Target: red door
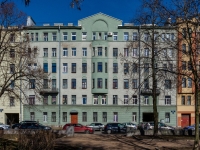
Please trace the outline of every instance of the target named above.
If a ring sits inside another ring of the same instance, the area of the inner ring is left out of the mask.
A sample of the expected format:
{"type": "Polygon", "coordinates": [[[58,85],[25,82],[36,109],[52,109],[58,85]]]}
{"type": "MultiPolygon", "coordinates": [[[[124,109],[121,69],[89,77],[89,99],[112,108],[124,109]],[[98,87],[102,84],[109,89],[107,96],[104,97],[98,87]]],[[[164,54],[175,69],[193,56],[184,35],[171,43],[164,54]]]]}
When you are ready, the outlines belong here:
{"type": "Polygon", "coordinates": [[[182,114],[181,117],[181,127],[189,126],[190,124],[190,114],[182,114]]]}
{"type": "Polygon", "coordinates": [[[71,123],[75,123],[74,124],[78,123],[78,114],[71,114],[71,123]]]}

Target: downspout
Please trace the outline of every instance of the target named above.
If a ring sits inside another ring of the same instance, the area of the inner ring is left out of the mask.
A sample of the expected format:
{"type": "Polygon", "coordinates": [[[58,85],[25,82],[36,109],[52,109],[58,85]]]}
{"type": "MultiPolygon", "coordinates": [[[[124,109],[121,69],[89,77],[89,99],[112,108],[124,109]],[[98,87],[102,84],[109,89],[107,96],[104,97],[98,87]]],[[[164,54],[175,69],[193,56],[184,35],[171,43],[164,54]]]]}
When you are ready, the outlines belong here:
{"type": "MultiPolygon", "coordinates": [[[[61,72],[60,74],[61,69],[60,68],[57,69],[59,69],[58,73],[59,83],[58,89],[59,101],[59,120],[58,124],[60,128],[61,123],[60,118],[61,120],[61,114],[60,110],[61,112],[60,107],[60,94],[61,80],[60,76],[61,72]]],[[[61,45],[60,47],[61,43],[60,32],[60,24],[58,30],[58,34],[59,38],[58,36],[59,43],[58,52],[59,50],[58,54],[59,64],[59,68],[61,66],[61,61],[60,57],[61,53],[60,49],[61,45]]]]}
{"type": "Polygon", "coordinates": [[[139,36],[139,41],[138,45],[139,53],[139,91],[138,89],[139,95],[138,94],[139,98],[139,122],[137,123],[140,123],[141,115],[140,117],[141,113],[140,115],[141,112],[140,108],[141,110],[140,106],[141,108],[140,102],[141,104],[140,96],[141,90],[140,92],[141,88],[141,84],[140,86],[141,82],[140,84],[141,80],[140,75],[141,74],[140,69],[140,37],[141,39],[140,35],[140,31],[141,27],[140,25],[138,30],[139,36]]]}

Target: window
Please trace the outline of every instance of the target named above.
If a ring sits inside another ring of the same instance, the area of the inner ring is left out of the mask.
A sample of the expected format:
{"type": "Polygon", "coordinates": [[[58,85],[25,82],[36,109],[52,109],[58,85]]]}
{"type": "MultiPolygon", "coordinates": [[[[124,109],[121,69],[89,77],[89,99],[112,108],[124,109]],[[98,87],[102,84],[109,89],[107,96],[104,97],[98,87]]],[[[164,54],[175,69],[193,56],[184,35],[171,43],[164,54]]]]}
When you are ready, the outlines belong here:
{"type": "Polygon", "coordinates": [[[182,53],[186,54],[186,44],[182,44],[182,53]]]}
{"type": "Polygon", "coordinates": [[[124,32],[124,41],[128,41],[129,39],[129,33],[128,32],[124,32]]]}
{"type": "Polygon", "coordinates": [[[52,48],[52,57],[56,57],[56,48],[52,48]]]}
{"type": "Polygon", "coordinates": [[[137,79],[132,79],[132,87],[133,89],[137,89],[138,87],[137,83],[137,79]]]}
{"type": "Polygon", "coordinates": [[[182,30],[182,34],[183,38],[186,38],[187,34],[186,28],[183,28],[182,30]]]}
{"type": "Polygon", "coordinates": [[[104,40],[107,40],[107,36],[108,36],[106,32],[104,32],[104,40]]]}
{"type": "Polygon", "coordinates": [[[128,79],[124,79],[124,89],[128,89],[129,87],[129,80],[128,79]]]}
{"type": "Polygon", "coordinates": [[[10,57],[13,58],[15,57],[15,51],[16,50],[12,49],[10,51],[10,57]]]}
{"type": "Polygon", "coordinates": [[[133,57],[137,57],[138,55],[138,50],[139,49],[135,48],[134,47],[132,55],[133,57]]]}
{"type": "Polygon", "coordinates": [[[52,73],[56,73],[56,63],[52,63],[52,73]]]}
{"type": "Polygon", "coordinates": [[[188,78],[188,88],[192,88],[192,78],[188,78]]]}
{"type": "Polygon", "coordinates": [[[10,107],[15,106],[15,104],[14,97],[10,97],[10,107]]]}
{"type": "Polygon", "coordinates": [[[71,89],[76,89],[76,79],[72,79],[71,82],[71,89]]]}
{"type": "Polygon", "coordinates": [[[48,57],[48,48],[44,48],[43,50],[44,52],[44,57],[48,57]]]}
{"type": "Polygon", "coordinates": [[[98,47],[98,56],[102,56],[102,47],[98,47]]]}
{"type": "Polygon", "coordinates": [[[68,85],[67,83],[67,79],[63,79],[63,89],[67,89],[68,85]]]}
{"type": "Polygon", "coordinates": [[[35,103],[35,95],[29,95],[29,105],[34,105],[35,103]]]}
{"type": "Polygon", "coordinates": [[[82,89],[87,89],[87,79],[82,79],[82,89]]]}
{"type": "Polygon", "coordinates": [[[191,96],[187,96],[187,105],[191,105],[191,96]]]}
{"type": "Polygon", "coordinates": [[[163,57],[167,57],[167,49],[163,49],[163,57]]]}
{"type": "Polygon", "coordinates": [[[43,33],[44,41],[48,41],[48,33],[43,33]]]}
{"type": "Polygon", "coordinates": [[[175,36],[174,33],[171,33],[171,41],[174,41],[175,40],[175,36]]]}
{"type": "Polygon", "coordinates": [[[52,122],[56,122],[56,112],[52,112],[51,120],[52,122]]]}
{"type": "Polygon", "coordinates": [[[113,89],[117,89],[118,87],[118,79],[113,79],[113,89]]]}
{"type": "Polygon", "coordinates": [[[95,79],[93,79],[92,87],[94,90],[95,86],[95,79]]]}
{"type": "Polygon", "coordinates": [[[188,70],[192,70],[192,65],[191,61],[188,61],[188,70]]]}
{"type": "Polygon", "coordinates": [[[124,104],[128,104],[128,95],[124,95],[124,104]]]}
{"type": "Polygon", "coordinates": [[[48,63],[43,63],[43,69],[45,73],[48,73],[48,63]]]}
{"type": "Polygon", "coordinates": [[[87,48],[82,48],[83,56],[87,56],[87,48]]]}
{"type": "Polygon", "coordinates": [[[129,64],[128,63],[124,63],[124,74],[130,73],[129,72],[129,64]]]}
{"type": "Polygon", "coordinates": [[[149,71],[149,65],[150,64],[146,63],[144,65],[144,72],[148,73],[149,71]]]}
{"type": "Polygon", "coordinates": [[[171,113],[167,112],[165,114],[165,123],[170,123],[170,114],[171,113]]]}
{"type": "Polygon", "coordinates": [[[165,80],[165,89],[171,89],[171,80],[165,80]]]}
{"type": "Polygon", "coordinates": [[[107,57],[107,47],[105,47],[105,57],[107,57]]]}
{"type": "Polygon", "coordinates": [[[181,99],[181,105],[185,105],[185,96],[182,96],[181,99]]]}
{"type": "Polygon", "coordinates": [[[133,41],[136,41],[138,37],[137,32],[133,32],[133,41]]]}
{"type": "Polygon", "coordinates": [[[44,89],[48,89],[48,79],[43,79],[43,87],[44,89]]]}
{"type": "Polygon", "coordinates": [[[106,104],[106,95],[103,95],[101,100],[101,104],[104,105],[106,104]]]}
{"type": "Polygon", "coordinates": [[[96,40],[96,32],[93,32],[93,34],[92,39],[95,40],[96,40]]]}
{"type": "Polygon", "coordinates": [[[182,88],[186,88],[186,78],[182,78],[182,88]]]}
{"type": "Polygon", "coordinates": [[[186,61],[182,61],[182,70],[186,70],[186,61]]]}
{"type": "Polygon", "coordinates": [[[118,63],[113,63],[113,73],[118,73],[118,63]]]}
{"type": "Polygon", "coordinates": [[[172,49],[168,49],[168,55],[169,57],[173,57],[173,50],[172,49]]]}
{"type": "Polygon", "coordinates": [[[117,105],[118,103],[118,96],[117,95],[113,95],[113,105],[117,105]]]}
{"type": "Polygon", "coordinates": [[[113,115],[113,120],[114,122],[118,122],[118,112],[114,112],[113,115]]]}
{"type": "Polygon", "coordinates": [[[10,34],[10,42],[15,42],[15,34],[10,34]]]}
{"type": "Polygon", "coordinates": [[[148,105],[149,103],[149,96],[144,96],[144,105],[148,105]]]}
{"type": "Polygon", "coordinates": [[[163,42],[165,41],[165,33],[162,33],[161,37],[163,42]]]}
{"type": "Polygon", "coordinates": [[[107,63],[105,63],[105,73],[107,73],[107,63]]]}
{"type": "Polygon", "coordinates": [[[30,119],[31,121],[35,121],[35,113],[34,112],[30,112],[30,119]]]}
{"type": "Polygon", "coordinates": [[[38,33],[35,33],[35,41],[38,41],[38,33]]]}
{"type": "Polygon", "coordinates": [[[82,112],[82,122],[87,122],[87,112],[82,112]]]}
{"type": "Polygon", "coordinates": [[[15,64],[10,64],[10,72],[11,74],[15,73],[15,64]]]}
{"type": "Polygon", "coordinates": [[[102,67],[102,62],[98,62],[98,72],[102,72],[103,68],[102,67]]]}
{"type": "Polygon", "coordinates": [[[97,88],[102,88],[103,84],[102,86],[102,78],[98,78],[97,81],[97,88]]]}
{"type": "Polygon", "coordinates": [[[107,79],[105,79],[105,89],[107,89],[107,79]]]}
{"type": "Polygon", "coordinates": [[[83,104],[87,104],[87,95],[82,95],[82,100],[83,104]]]}
{"type": "Polygon", "coordinates": [[[87,32],[82,32],[82,40],[86,40],[87,36],[87,32]]]}
{"type": "Polygon", "coordinates": [[[102,33],[100,31],[98,34],[98,39],[102,39],[102,33]]]}
{"type": "Polygon", "coordinates": [[[144,87],[145,89],[149,89],[149,80],[148,79],[144,79],[144,87]]]}
{"type": "Polygon", "coordinates": [[[113,48],[113,57],[118,57],[118,48],[113,48]]]}
{"type": "Polygon", "coordinates": [[[94,95],[93,102],[94,105],[97,105],[98,103],[98,96],[96,95],[94,95]]]}
{"type": "Polygon", "coordinates": [[[43,122],[47,122],[47,117],[48,119],[47,115],[47,112],[43,112],[43,122]]]}
{"type": "Polygon", "coordinates": [[[35,89],[35,79],[29,79],[29,89],[35,89]]]}
{"type": "Polygon", "coordinates": [[[95,56],[95,47],[93,47],[93,56],[95,56]]]}
{"type": "Polygon", "coordinates": [[[63,40],[66,41],[67,41],[68,33],[67,32],[63,32],[63,40]]]}
{"type": "Polygon", "coordinates": [[[98,113],[97,112],[93,112],[93,122],[98,122],[98,113]]]}
{"type": "Polygon", "coordinates": [[[76,48],[72,48],[72,56],[76,56],[76,48]]]}
{"type": "Polygon", "coordinates": [[[135,63],[133,63],[132,68],[133,73],[137,73],[138,71],[138,65],[135,63]]]}
{"type": "Polygon", "coordinates": [[[69,56],[68,55],[68,49],[67,48],[63,48],[63,57],[69,56]]]}
{"type": "Polygon", "coordinates": [[[63,95],[63,104],[68,104],[68,102],[67,95],[63,95]]]}
{"type": "Polygon", "coordinates": [[[56,96],[52,96],[52,104],[56,104],[56,96]]]}
{"type": "Polygon", "coordinates": [[[132,97],[132,101],[133,103],[132,102],[133,105],[137,104],[137,95],[133,95],[132,97]]]}
{"type": "Polygon", "coordinates": [[[76,103],[76,95],[72,95],[72,104],[75,105],[76,103]]]}
{"type": "Polygon", "coordinates": [[[82,63],[82,73],[87,73],[87,63],[82,63]]]}
{"type": "Polygon", "coordinates": [[[92,68],[93,66],[92,71],[94,74],[95,70],[95,63],[93,63],[93,64],[92,68]]]}
{"type": "Polygon", "coordinates": [[[132,114],[132,120],[133,122],[137,122],[137,114],[138,113],[134,112],[132,114]]]}
{"type": "Polygon", "coordinates": [[[76,63],[72,63],[72,68],[71,73],[76,73],[76,63]]]}
{"type": "Polygon", "coordinates": [[[150,49],[146,48],[144,50],[144,55],[145,57],[149,57],[149,50],[150,49]]]}
{"type": "Polygon", "coordinates": [[[52,89],[56,89],[56,79],[52,79],[52,89]]]}
{"type": "Polygon", "coordinates": [[[118,34],[119,33],[115,32],[113,34],[113,41],[117,41],[118,39],[118,34]]]}
{"type": "Polygon", "coordinates": [[[124,48],[124,57],[128,57],[129,56],[129,52],[128,48],[124,48]]]}
{"type": "Polygon", "coordinates": [[[56,41],[57,39],[57,34],[56,33],[52,33],[52,41],[56,41]]]}
{"type": "Polygon", "coordinates": [[[171,105],[171,96],[165,96],[165,105],[171,105]]]}
{"type": "Polygon", "coordinates": [[[63,73],[68,73],[68,64],[67,63],[63,63],[63,73]]]}
{"type": "Polygon", "coordinates": [[[72,32],[71,36],[73,37],[71,37],[73,42],[74,41],[76,40],[76,32],[72,32]]]}
{"type": "Polygon", "coordinates": [[[15,86],[15,81],[14,80],[10,80],[10,87],[12,90],[15,86]]]}
{"type": "Polygon", "coordinates": [[[144,33],[144,41],[146,42],[150,41],[150,35],[148,33],[144,33]]]}
{"type": "Polygon", "coordinates": [[[63,116],[62,120],[63,122],[67,122],[67,112],[63,112],[63,113],[62,117],[63,116]]]}
{"type": "Polygon", "coordinates": [[[48,105],[48,96],[44,96],[43,99],[43,103],[44,105],[48,105]]]}
{"type": "Polygon", "coordinates": [[[102,112],[102,122],[107,122],[107,112],[102,112]]]}

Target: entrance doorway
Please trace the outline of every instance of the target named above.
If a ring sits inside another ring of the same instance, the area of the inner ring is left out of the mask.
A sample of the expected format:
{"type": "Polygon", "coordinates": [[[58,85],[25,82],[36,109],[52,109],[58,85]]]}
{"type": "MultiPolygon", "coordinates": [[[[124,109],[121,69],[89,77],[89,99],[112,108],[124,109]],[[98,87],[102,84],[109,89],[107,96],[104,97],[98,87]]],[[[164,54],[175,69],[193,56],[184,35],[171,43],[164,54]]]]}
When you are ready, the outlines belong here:
{"type": "Polygon", "coordinates": [[[71,123],[78,123],[78,114],[77,113],[75,114],[71,114],[71,123]]]}
{"type": "Polygon", "coordinates": [[[19,114],[17,113],[5,113],[6,117],[7,118],[5,123],[9,125],[16,124],[14,123],[19,123],[19,114]]]}
{"type": "Polygon", "coordinates": [[[190,124],[190,114],[182,114],[181,117],[181,127],[189,126],[190,124]]]}
{"type": "Polygon", "coordinates": [[[154,121],[154,114],[152,113],[143,113],[143,122],[147,122],[154,121]]]}

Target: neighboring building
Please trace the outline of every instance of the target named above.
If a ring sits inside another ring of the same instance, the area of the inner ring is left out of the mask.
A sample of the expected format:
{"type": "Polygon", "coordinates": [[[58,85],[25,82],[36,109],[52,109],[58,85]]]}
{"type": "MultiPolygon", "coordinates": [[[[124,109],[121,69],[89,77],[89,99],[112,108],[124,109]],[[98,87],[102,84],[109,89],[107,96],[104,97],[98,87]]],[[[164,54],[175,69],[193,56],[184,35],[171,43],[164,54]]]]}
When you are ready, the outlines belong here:
{"type": "MultiPolygon", "coordinates": [[[[43,102],[39,101],[32,91],[28,89],[29,97],[29,104],[23,105],[23,116],[24,120],[35,120],[48,125],[63,125],[67,122],[78,122],[84,124],[88,124],[92,122],[100,122],[104,124],[108,122],[133,122],[138,123],[142,121],[153,121],[153,114],[152,99],[144,90],[151,86],[151,82],[144,79],[148,72],[141,74],[141,83],[143,82],[143,95],[140,96],[140,105],[139,102],[139,72],[137,68],[133,67],[131,61],[139,58],[138,52],[140,51],[141,61],[146,72],[149,67],[145,65],[150,61],[146,58],[149,54],[147,45],[141,43],[141,47],[139,48],[138,32],[140,28],[141,38],[147,39],[144,28],[130,24],[122,26],[122,21],[104,14],[99,13],[78,21],[78,27],[71,24],[65,25],[57,23],[52,26],[46,24],[43,26],[31,26],[27,27],[28,31],[31,36],[31,47],[37,47],[39,51],[38,61],[46,73],[51,73],[49,78],[44,78],[44,89],[40,92],[43,97],[43,102]],[[130,48],[130,41],[136,41],[133,45],[134,47],[130,48]],[[49,79],[51,81],[49,86],[49,79]],[[133,72],[134,76],[131,76],[133,72]]],[[[159,121],[163,120],[168,124],[176,126],[176,85],[172,86],[172,79],[162,78],[163,82],[158,83],[160,86],[158,97],[158,103],[159,121]]],[[[173,67],[176,63],[176,53],[173,53],[173,49],[165,49],[167,42],[161,39],[158,42],[158,50],[166,52],[171,58],[171,65],[163,62],[169,62],[164,60],[169,56],[163,55],[162,60],[157,60],[158,66],[163,67],[173,67]]],[[[176,34],[175,29],[168,27],[159,27],[155,30],[161,35],[165,35],[166,40],[172,40],[167,38],[176,34]]]]}

